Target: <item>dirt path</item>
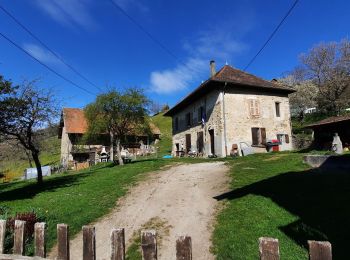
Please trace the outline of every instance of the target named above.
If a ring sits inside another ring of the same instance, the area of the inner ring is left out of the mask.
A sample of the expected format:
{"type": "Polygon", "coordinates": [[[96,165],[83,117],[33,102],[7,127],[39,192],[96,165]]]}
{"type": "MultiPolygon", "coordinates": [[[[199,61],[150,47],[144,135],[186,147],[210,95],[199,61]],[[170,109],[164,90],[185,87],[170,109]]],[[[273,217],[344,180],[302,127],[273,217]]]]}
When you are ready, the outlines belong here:
{"type": "MultiPolygon", "coordinates": [[[[212,226],[217,202],[213,197],[222,193],[227,189],[228,181],[227,173],[228,169],[222,162],[211,162],[207,163],[190,164],[175,166],[167,170],[161,171],[155,174],[149,179],[132,188],[126,197],[120,200],[115,210],[95,223],[96,231],[96,237],[97,259],[109,259],[110,249],[109,240],[110,230],[114,227],[124,227],[126,236],[127,246],[131,243],[133,233],[139,231],[145,223],[152,221],[160,222],[163,224],[158,224],[162,234],[161,243],[158,252],[159,259],[175,259],[175,241],[177,236],[182,235],[189,235],[192,237],[193,255],[193,259],[212,259],[214,258],[209,251],[211,244],[210,239],[212,230],[212,226]]],[[[82,234],[78,234],[71,242],[71,259],[82,259],[82,234]]]]}

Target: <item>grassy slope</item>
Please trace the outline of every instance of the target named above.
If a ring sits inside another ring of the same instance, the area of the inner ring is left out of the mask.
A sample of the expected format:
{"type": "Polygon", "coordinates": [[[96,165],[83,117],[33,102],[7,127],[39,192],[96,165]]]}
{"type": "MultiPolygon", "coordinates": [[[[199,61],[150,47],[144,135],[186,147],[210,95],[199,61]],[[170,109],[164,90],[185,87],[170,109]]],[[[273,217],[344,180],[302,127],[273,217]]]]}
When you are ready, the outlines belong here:
{"type": "Polygon", "coordinates": [[[170,154],[171,150],[172,142],[172,130],[171,132],[172,126],[171,117],[166,117],[162,115],[165,113],[160,113],[150,118],[159,129],[160,129],[161,133],[161,139],[159,143],[159,151],[160,155],[170,154]]]}
{"type": "Polygon", "coordinates": [[[261,154],[228,161],[231,166],[232,185],[232,191],[220,198],[227,200],[227,207],[219,213],[213,237],[214,249],[218,259],[258,259],[258,237],[267,236],[278,238],[280,242],[281,259],[307,259],[307,239],[324,240],[329,240],[333,247],[334,259],[345,259],[347,255],[347,247],[346,242],[350,225],[348,221],[350,217],[350,211],[347,206],[350,202],[350,177],[347,173],[310,170],[302,161],[303,154],[295,153],[261,154]]]}
{"type": "MultiPolygon", "coordinates": [[[[57,165],[60,160],[60,141],[56,136],[52,136],[45,140],[42,145],[43,149],[40,154],[40,158],[42,166],[49,165],[57,165]]],[[[2,170],[8,171],[6,174],[6,180],[12,180],[20,178],[22,176],[25,169],[30,167],[28,161],[15,156],[10,160],[5,160],[1,162],[2,170]]],[[[32,162],[34,167],[35,167],[34,162],[32,162]]]]}
{"type": "MultiPolygon", "coordinates": [[[[59,175],[45,179],[44,185],[40,187],[33,181],[27,181],[15,182],[7,184],[0,184],[0,209],[6,209],[9,215],[15,215],[16,212],[24,212],[34,210],[48,225],[48,248],[51,248],[55,241],[56,237],[56,224],[61,223],[67,223],[70,227],[70,233],[73,235],[80,231],[82,226],[92,222],[104,215],[115,206],[115,201],[126,193],[128,186],[133,184],[139,179],[144,176],[146,172],[157,170],[170,161],[152,159],[154,160],[146,160],[128,164],[122,167],[110,167],[110,165],[99,165],[90,170],[74,173],[59,175]]],[[[0,219],[5,217],[0,215],[0,219]]]]}

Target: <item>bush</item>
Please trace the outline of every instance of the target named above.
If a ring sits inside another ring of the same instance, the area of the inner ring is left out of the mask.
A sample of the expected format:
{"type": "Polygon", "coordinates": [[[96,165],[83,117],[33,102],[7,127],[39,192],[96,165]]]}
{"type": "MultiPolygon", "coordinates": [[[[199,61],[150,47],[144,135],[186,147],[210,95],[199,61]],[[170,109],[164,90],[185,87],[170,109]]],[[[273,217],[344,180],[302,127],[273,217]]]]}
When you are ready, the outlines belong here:
{"type": "MultiPolygon", "coordinates": [[[[40,222],[41,220],[34,211],[30,211],[32,212],[17,213],[14,217],[11,217],[7,218],[6,226],[5,243],[5,253],[12,253],[14,234],[15,221],[17,220],[21,220],[26,222],[25,229],[25,255],[32,255],[34,252],[34,247],[33,243],[34,237],[34,227],[35,223],[40,222]]],[[[6,213],[7,215],[8,213],[8,209],[6,209],[6,213]]],[[[1,214],[1,215],[5,215],[5,214],[1,214]]]]}

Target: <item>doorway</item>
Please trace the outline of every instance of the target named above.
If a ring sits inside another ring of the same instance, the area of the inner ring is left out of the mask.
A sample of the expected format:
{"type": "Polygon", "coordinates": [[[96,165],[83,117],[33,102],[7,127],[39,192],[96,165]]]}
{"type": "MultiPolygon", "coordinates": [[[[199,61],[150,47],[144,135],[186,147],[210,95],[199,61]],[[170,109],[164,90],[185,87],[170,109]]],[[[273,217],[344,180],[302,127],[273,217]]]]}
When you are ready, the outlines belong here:
{"type": "Polygon", "coordinates": [[[186,153],[189,153],[191,150],[191,134],[186,134],[186,153]]]}
{"type": "Polygon", "coordinates": [[[209,132],[210,138],[211,154],[214,155],[215,155],[215,148],[214,133],[214,129],[210,129],[209,132]]]}

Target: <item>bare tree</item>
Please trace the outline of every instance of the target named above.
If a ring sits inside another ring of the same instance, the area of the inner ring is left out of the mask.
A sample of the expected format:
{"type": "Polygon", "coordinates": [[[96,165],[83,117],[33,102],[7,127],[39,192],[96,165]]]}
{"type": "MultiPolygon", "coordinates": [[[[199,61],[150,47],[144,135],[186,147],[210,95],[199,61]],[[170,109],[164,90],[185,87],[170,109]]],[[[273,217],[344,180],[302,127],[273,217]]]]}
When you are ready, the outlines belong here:
{"type": "Polygon", "coordinates": [[[317,105],[317,101],[318,89],[316,85],[312,81],[308,80],[302,80],[302,77],[300,77],[300,71],[296,70],[292,72],[292,73],[285,77],[280,79],[279,82],[290,87],[295,89],[297,91],[289,95],[290,105],[293,114],[297,115],[298,121],[302,122],[304,118],[306,109],[318,106],[317,105]]]}
{"type": "Polygon", "coordinates": [[[40,151],[39,141],[41,137],[42,129],[50,125],[57,117],[57,106],[52,94],[50,91],[39,90],[35,85],[36,81],[33,81],[24,83],[13,91],[1,95],[0,104],[1,115],[0,122],[0,132],[6,140],[12,140],[17,142],[25,149],[29,151],[37,169],[38,176],[37,180],[39,184],[43,182],[41,165],[39,157],[40,151]]]}
{"type": "Polygon", "coordinates": [[[314,47],[306,54],[302,54],[300,58],[302,64],[301,69],[303,72],[304,80],[311,81],[318,88],[317,99],[318,109],[330,114],[340,114],[341,110],[348,107],[350,103],[349,99],[350,73],[350,44],[349,40],[345,39],[340,42],[322,43],[314,47]]]}

